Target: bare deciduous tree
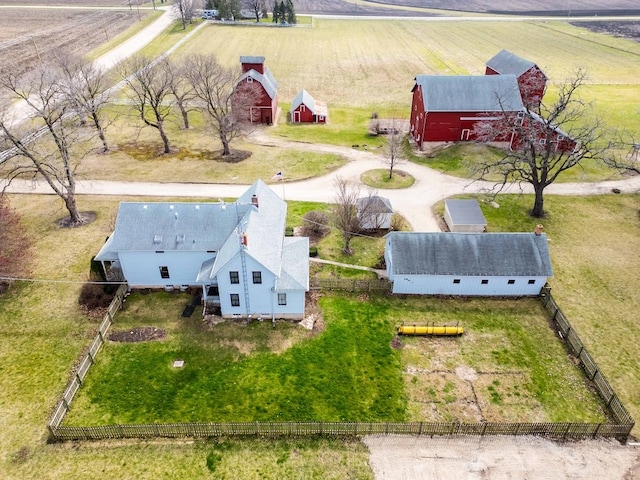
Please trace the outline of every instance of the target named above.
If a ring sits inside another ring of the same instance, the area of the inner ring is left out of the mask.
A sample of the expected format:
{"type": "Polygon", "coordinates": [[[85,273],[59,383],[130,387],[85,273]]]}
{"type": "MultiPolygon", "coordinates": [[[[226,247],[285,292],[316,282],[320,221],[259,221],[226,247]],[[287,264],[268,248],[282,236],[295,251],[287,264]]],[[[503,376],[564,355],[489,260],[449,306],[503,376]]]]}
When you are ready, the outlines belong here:
{"type": "Polygon", "coordinates": [[[194,0],[173,0],[173,9],[175,17],[181,20],[182,24],[183,30],[188,26],[186,25],[192,23],[194,15],[195,15],[196,3],[194,0]]]}
{"type": "Polygon", "coordinates": [[[623,174],[640,174],[640,143],[635,140],[631,134],[627,133],[619,134],[615,141],[615,149],[612,149],[612,153],[604,158],[604,163],[609,166],[617,170],[623,174]]]}
{"type": "Polygon", "coordinates": [[[244,0],[243,5],[253,13],[257,22],[259,22],[260,18],[266,7],[265,0],[244,0]]]}
{"type": "Polygon", "coordinates": [[[350,255],[353,253],[350,245],[351,240],[359,231],[359,227],[357,203],[360,193],[359,185],[342,177],[338,176],[334,182],[335,192],[333,209],[333,220],[336,227],[339,230],[343,240],[343,253],[350,255]]]}
{"type": "Polygon", "coordinates": [[[236,70],[222,67],[212,55],[193,55],[186,60],[186,74],[198,100],[202,103],[209,118],[211,127],[217,135],[222,145],[222,155],[226,156],[231,154],[230,144],[232,140],[246,133],[251,126],[250,120],[250,108],[257,93],[257,84],[244,84],[247,86],[240,90],[236,88],[239,76],[236,70]]]}
{"type": "MultiPolygon", "coordinates": [[[[85,223],[76,205],[76,171],[84,155],[80,150],[89,143],[90,139],[78,127],[74,110],[67,102],[61,84],[61,71],[53,66],[45,66],[34,70],[27,78],[20,78],[10,72],[0,75],[0,86],[7,94],[9,99],[21,101],[26,107],[25,121],[19,122],[4,115],[0,119],[0,141],[4,150],[10,151],[12,155],[4,155],[2,162],[6,168],[4,174],[9,183],[16,178],[28,176],[34,179],[43,178],[51,188],[64,202],[69,215],[69,225],[79,225],[85,223]],[[28,124],[29,134],[19,124],[28,124]],[[33,134],[33,126],[39,129],[33,134]]],[[[8,112],[10,108],[3,108],[4,113],[8,112]]]]}
{"type": "Polygon", "coordinates": [[[170,152],[170,144],[163,125],[172,112],[172,97],[173,73],[166,58],[152,62],[149,58],[142,56],[136,56],[128,61],[118,66],[119,73],[128,87],[128,91],[133,108],[145,125],[157,129],[162,140],[165,154],[170,152]]]}
{"type": "Polygon", "coordinates": [[[394,168],[405,162],[404,147],[405,134],[402,130],[401,124],[395,116],[391,120],[388,130],[384,150],[383,163],[389,168],[389,180],[393,179],[393,174],[394,168]]]}
{"type": "Polygon", "coordinates": [[[499,191],[511,182],[528,183],[533,187],[535,198],[530,215],[537,218],[544,216],[544,189],[556,181],[563,172],[579,165],[585,160],[594,159],[600,160],[611,145],[604,140],[604,128],[600,121],[590,116],[590,105],[582,101],[577,94],[585,79],[585,72],[581,70],[567,82],[558,86],[557,100],[550,104],[541,103],[539,114],[530,110],[525,110],[519,115],[504,111],[498,120],[477,123],[475,130],[476,138],[483,142],[504,141],[505,137],[512,137],[511,145],[498,160],[479,163],[477,175],[481,179],[497,175],[502,179],[497,186],[499,191]]]}
{"type": "Polygon", "coordinates": [[[110,100],[107,92],[109,87],[106,74],[98,68],[95,64],[69,52],[65,52],[57,56],[56,62],[60,67],[62,74],[61,86],[69,104],[74,107],[83,124],[87,117],[94,127],[101,142],[103,152],[107,152],[109,148],[106,138],[106,129],[108,124],[103,114],[103,110],[110,100]]]}
{"type": "Polygon", "coordinates": [[[196,97],[194,88],[191,84],[187,75],[187,67],[184,58],[176,60],[173,60],[167,64],[171,71],[171,75],[173,80],[170,87],[177,107],[180,112],[185,130],[190,128],[188,112],[195,110],[193,102],[196,97]]]}

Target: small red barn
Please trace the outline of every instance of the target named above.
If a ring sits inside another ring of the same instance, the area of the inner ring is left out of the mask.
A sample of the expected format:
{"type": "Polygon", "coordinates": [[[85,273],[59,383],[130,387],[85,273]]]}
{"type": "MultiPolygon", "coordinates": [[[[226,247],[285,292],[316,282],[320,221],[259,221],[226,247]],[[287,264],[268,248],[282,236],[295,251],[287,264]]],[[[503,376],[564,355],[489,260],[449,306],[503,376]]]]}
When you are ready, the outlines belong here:
{"type": "Polygon", "coordinates": [[[538,110],[546,89],[547,78],[543,71],[534,63],[524,59],[506,50],[502,50],[488,61],[486,65],[485,75],[500,75],[511,74],[516,76],[523,102],[527,108],[538,110]]]}
{"type": "Polygon", "coordinates": [[[293,100],[291,106],[290,113],[291,123],[326,123],[328,111],[327,106],[325,102],[316,101],[306,90],[302,89],[293,100]]]}
{"type": "Polygon", "coordinates": [[[249,116],[251,123],[261,123],[270,125],[275,121],[277,110],[277,91],[278,85],[269,69],[264,64],[265,57],[261,56],[241,56],[240,61],[242,68],[242,74],[236,86],[236,92],[244,90],[247,91],[255,89],[249,106],[245,107],[249,109],[249,116]],[[255,88],[256,83],[259,87],[255,88]]]}
{"type": "MultiPolygon", "coordinates": [[[[415,77],[415,84],[412,90],[413,96],[410,124],[410,134],[421,149],[424,142],[447,142],[475,140],[474,127],[479,122],[498,120],[505,113],[513,112],[514,116],[524,110],[515,75],[473,76],[441,76],[419,75],[415,77]]],[[[511,131],[505,133],[503,141],[509,141],[511,131]]]]}

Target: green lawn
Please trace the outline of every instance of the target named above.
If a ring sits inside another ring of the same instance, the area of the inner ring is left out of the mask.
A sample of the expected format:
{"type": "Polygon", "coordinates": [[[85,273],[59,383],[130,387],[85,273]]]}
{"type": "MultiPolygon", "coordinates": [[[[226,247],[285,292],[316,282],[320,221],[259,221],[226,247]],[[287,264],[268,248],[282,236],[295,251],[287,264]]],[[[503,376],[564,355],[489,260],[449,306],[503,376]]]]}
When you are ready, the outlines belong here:
{"type": "Polygon", "coordinates": [[[101,354],[82,390],[67,421],[71,425],[92,425],[108,423],[188,422],[207,421],[405,421],[405,400],[402,387],[399,352],[389,346],[395,330],[384,314],[389,307],[384,301],[360,302],[353,299],[328,296],[322,299],[325,331],[315,336],[294,323],[278,322],[275,328],[268,322],[255,322],[247,326],[232,322],[206,327],[201,318],[183,319],[179,315],[190,298],[184,295],[135,295],[128,297],[126,310],[119,314],[117,323],[113,328],[126,330],[139,326],[151,325],[166,329],[169,335],[165,341],[134,344],[110,343],[101,354]],[[171,365],[176,358],[186,361],[184,368],[176,369],[171,365]]]}

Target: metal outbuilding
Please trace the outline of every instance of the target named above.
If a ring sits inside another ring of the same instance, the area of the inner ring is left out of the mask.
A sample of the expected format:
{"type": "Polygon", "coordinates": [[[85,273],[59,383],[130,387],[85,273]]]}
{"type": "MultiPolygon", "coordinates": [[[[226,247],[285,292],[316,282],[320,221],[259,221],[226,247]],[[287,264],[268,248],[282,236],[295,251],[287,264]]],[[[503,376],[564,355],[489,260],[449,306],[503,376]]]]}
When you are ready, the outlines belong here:
{"type": "Polygon", "coordinates": [[[486,230],[487,222],[481,210],[477,200],[473,199],[450,199],[445,201],[445,207],[444,218],[450,232],[475,233],[480,233],[486,230]]]}

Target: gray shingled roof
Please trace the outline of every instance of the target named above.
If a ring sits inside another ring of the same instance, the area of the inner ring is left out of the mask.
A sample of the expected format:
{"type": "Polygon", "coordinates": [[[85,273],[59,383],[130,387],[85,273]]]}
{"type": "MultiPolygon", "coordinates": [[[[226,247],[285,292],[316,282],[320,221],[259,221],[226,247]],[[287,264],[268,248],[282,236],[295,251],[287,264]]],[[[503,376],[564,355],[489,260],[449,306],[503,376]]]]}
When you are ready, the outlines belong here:
{"type": "Polygon", "coordinates": [[[277,285],[277,290],[298,290],[302,289],[309,290],[309,239],[306,237],[286,237],[284,243],[283,256],[282,261],[283,267],[281,276],[278,280],[277,285]]]}
{"type": "Polygon", "coordinates": [[[484,233],[480,234],[458,233],[391,232],[388,236],[392,267],[395,275],[408,274],[478,276],[553,276],[546,235],[537,236],[533,233],[484,233]]]}
{"type": "Polygon", "coordinates": [[[532,68],[537,65],[533,62],[522,58],[506,50],[502,50],[488,61],[486,65],[495,71],[501,74],[513,74],[518,77],[532,68]]]}
{"type": "Polygon", "coordinates": [[[218,251],[236,226],[238,214],[244,215],[248,207],[239,205],[238,212],[228,204],[218,203],[152,202],[121,202],[118,209],[115,230],[96,257],[97,260],[112,260],[117,257],[117,251],[218,251]]]}
{"type": "Polygon", "coordinates": [[[504,111],[519,111],[524,109],[516,77],[512,75],[453,76],[417,75],[415,79],[416,83],[413,90],[419,86],[422,90],[425,112],[481,112],[504,111]]]}
{"type": "Polygon", "coordinates": [[[315,100],[305,89],[301,89],[298,93],[294,98],[291,105],[290,111],[294,111],[297,108],[302,104],[303,104],[313,112],[315,108],[315,100]]]}
{"type": "Polygon", "coordinates": [[[243,63],[250,64],[263,64],[265,60],[265,56],[240,56],[240,63],[243,64],[243,63]]]}
{"type": "Polygon", "coordinates": [[[473,199],[449,199],[445,201],[445,205],[448,210],[451,219],[455,225],[481,225],[486,226],[487,222],[481,210],[477,200],[473,199]]]}
{"type": "Polygon", "coordinates": [[[253,69],[246,72],[240,77],[239,82],[243,81],[247,78],[250,77],[255,81],[259,82],[264,88],[267,93],[271,99],[275,98],[277,91],[278,85],[274,78],[269,69],[265,67],[265,75],[261,74],[253,69]]]}
{"type": "MultiPolygon", "coordinates": [[[[286,219],[287,203],[262,181],[258,180],[236,201],[237,205],[250,207],[252,203],[252,198],[255,194],[258,201],[258,209],[251,207],[240,221],[240,228],[247,237],[247,244],[246,253],[268,269],[276,275],[280,276],[282,265],[282,254],[286,219]]],[[[220,269],[224,267],[229,261],[239,253],[240,244],[238,236],[231,235],[220,250],[212,269],[210,276],[215,277],[220,269]]]]}

